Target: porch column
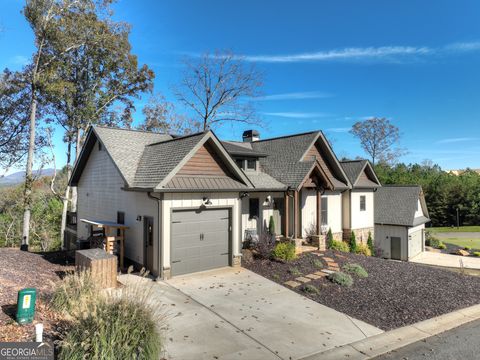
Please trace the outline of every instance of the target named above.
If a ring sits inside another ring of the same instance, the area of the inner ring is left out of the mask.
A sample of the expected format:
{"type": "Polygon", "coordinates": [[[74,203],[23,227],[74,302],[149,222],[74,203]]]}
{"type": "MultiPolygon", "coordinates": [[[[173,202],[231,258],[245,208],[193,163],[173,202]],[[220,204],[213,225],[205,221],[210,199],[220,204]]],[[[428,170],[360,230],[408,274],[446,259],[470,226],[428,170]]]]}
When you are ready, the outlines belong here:
{"type": "Polygon", "coordinates": [[[299,195],[299,191],[295,191],[294,194],[294,238],[299,238],[301,237],[300,220],[300,216],[299,195]]]}
{"type": "Polygon", "coordinates": [[[287,237],[289,236],[289,223],[290,219],[289,210],[289,197],[287,192],[285,192],[284,195],[284,218],[285,216],[284,223],[284,227],[283,232],[284,230],[284,236],[287,237]]]}
{"type": "Polygon", "coordinates": [[[321,233],[321,192],[317,190],[316,193],[316,217],[317,231],[317,235],[320,235],[321,233]]]}

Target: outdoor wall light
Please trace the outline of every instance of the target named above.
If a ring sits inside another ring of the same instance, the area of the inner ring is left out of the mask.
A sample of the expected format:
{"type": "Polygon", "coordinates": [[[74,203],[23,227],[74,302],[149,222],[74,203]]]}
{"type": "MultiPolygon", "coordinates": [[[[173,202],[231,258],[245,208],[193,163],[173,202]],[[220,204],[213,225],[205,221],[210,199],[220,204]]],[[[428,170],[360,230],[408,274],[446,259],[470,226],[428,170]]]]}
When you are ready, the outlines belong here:
{"type": "Polygon", "coordinates": [[[207,197],[203,197],[203,204],[206,205],[210,205],[212,204],[211,200],[207,197]]]}
{"type": "Polygon", "coordinates": [[[143,216],[139,215],[136,217],[136,221],[138,222],[142,221],[142,217],[143,216]]]}
{"type": "Polygon", "coordinates": [[[242,199],[246,197],[249,197],[249,193],[248,192],[244,192],[240,194],[240,199],[242,199]]]}

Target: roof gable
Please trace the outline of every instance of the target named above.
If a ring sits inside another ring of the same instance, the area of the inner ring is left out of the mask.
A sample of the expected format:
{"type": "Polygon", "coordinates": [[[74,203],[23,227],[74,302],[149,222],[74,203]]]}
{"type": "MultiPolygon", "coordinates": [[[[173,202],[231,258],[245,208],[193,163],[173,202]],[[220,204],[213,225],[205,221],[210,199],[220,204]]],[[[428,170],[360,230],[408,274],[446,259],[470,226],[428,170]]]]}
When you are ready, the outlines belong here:
{"type": "Polygon", "coordinates": [[[428,214],[424,197],[423,192],[420,186],[385,186],[377,189],[375,193],[375,223],[388,225],[413,226],[419,225],[429,221],[428,214]],[[419,199],[422,205],[423,215],[420,219],[415,217],[417,206],[419,199]]]}
{"type": "Polygon", "coordinates": [[[351,161],[342,161],[341,165],[345,172],[353,188],[376,188],[381,186],[380,182],[372,166],[368,160],[355,160],[351,161]]]}

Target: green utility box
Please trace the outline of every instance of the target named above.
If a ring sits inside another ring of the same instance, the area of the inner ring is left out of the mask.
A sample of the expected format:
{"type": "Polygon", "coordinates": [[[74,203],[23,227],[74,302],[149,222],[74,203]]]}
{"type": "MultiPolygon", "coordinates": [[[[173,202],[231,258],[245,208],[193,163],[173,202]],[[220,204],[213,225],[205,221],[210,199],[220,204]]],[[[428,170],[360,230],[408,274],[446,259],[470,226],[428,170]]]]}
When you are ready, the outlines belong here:
{"type": "Polygon", "coordinates": [[[34,318],[35,312],[36,293],[36,289],[32,288],[21,289],[18,293],[16,319],[19,324],[27,324],[32,322],[34,318]]]}

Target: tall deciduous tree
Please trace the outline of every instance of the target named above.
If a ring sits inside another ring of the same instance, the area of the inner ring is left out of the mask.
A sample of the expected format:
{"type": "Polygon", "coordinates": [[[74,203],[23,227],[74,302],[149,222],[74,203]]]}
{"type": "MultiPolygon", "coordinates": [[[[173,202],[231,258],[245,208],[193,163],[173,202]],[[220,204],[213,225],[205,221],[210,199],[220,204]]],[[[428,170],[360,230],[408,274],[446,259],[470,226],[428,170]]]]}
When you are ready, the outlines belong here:
{"type": "MultiPolygon", "coordinates": [[[[55,79],[46,89],[48,99],[54,110],[54,118],[65,130],[64,140],[67,144],[67,166],[68,176],[71,175],[72,148],[75,147],[75,160],[79,155],[84,133],[90,124],[104,124],[129,127],[132,120],[131,114],[134,109],[134,98],[138,98],[141,93],[152,89],[154,73],[145,65],[139,67],[137,57],[131,53],[129,38],[130,26],[121,22],[114,22],[111,18],[112,13],[106,8],[96,6],[83,11],[65,12],[58,22],[63,30],[62,37],[67,39],[76,37],[81,40],[81,45],[69,52],[63,53],[53,75],[55,79]]],[[[67,209],[70,198],[70,189],[68,186],[63,200],[62,233],[65,226],[67,209]]],[[[71,209],[75,212],[77,202],[76,189],[72,188],[71,209]]]]}
{"type": "Polygon", "coordinates": [[[213,55],[206,54],[199,58],[189,58],[185,60],[186,69],[179,87],[174,88],[177,99],[187,107],[191,109],[195,116],[201,121],[204,130],[231,122],[252,123],[259,124],[252,98],[260,95],[260,91],[262,84],[262,76],[253,65],[248,66],[239,58],[230,53],[217,53],[213,55]]]}
{"type": "MultiPolygon", "coordinates": [[[[68,31],[63,20],[67,14],[81,14],[89,12],[98,7],[102,7],[110,2],[109,0],[27,0],[23,11],[26,18],[33,31],[35,48],[31,63],[27,64],[24,70],[27,80],[25,85],[29,92],[29,112],[28,116],[29,126],[29,135],[24,194],[24,205],[22,245],[22,249],[28,249],[30,230],[30,221],[32,205],[32,191],[33,179],[32,172],[35,150],[38,111],[39,98],[45,95],[45,90],[52,82],[56,81],[55,72],[60,65],[63,57],[84,45],[83,39],[73,35],[75,31],[68,31]]],[[[82,24],[75,23],[69,25],[78,26],[82,24]]]]}
{"type": "Polygon", "coordinates": [[[370,156],[373,164],[379,161],[382,162],[392,162],[399,158],[404,153],[401,149],[393,147],[398,143],[400,137],[400,133],[398,128],[385,118],[374,118],[356,122],[352,127],[351,131],[349,132],[359,139],[362,147],[370,156]]]}
{"type": "Polygon", "coordinates": [[[148,103],[142,110],[145,117],[144,121],[138,128],[146,131],[150,131],[162,133],[169,133],[183,135],[196,132],[202,129],[202,123],[189,118],[187,116],[177,113],[174,104],[166,100],[163,95],[157,94],[149,99],[148,103]]]}

